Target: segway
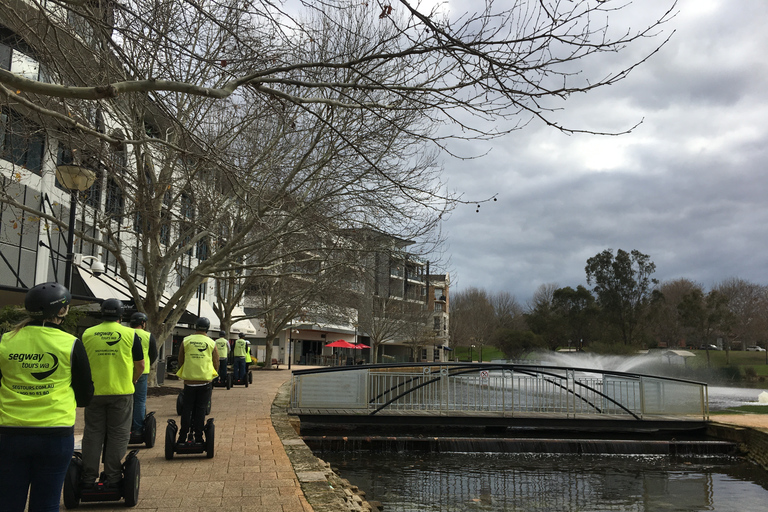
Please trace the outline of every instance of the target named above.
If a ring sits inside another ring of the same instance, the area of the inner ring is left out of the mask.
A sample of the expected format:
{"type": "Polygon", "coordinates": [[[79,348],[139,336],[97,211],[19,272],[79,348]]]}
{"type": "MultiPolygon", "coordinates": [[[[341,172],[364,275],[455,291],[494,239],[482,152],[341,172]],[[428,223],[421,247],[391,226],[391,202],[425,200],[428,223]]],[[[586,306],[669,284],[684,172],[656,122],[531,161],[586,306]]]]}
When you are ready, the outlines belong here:
{"type": "Polygon", "coordinates": [[[247,388],[252,381],[252,373],[250,369],[249,370],[249,365],[246,365],[246,372],[245,376],[238,379],[233,378],[232,385],[243,385],[247,388]]]}
{"type": "MultiPolygon", "coordinates": [[[[182,416],[184,398],[183,397],[183,390],[177,395],[176,408],[176,412],[178,416],[182,416]]],[[[209,415],[211,411],[211,399],[207,403],[205,415],[209,415]]]]}
{"type": "Polygon", "coordinates": [[[73,509],[78,507],[81,501],[86,502],[118,501],[124,498],[126,506],[133,507],[137,505],[138,501],[140,482],[140,464],[137,456],[138,450],[132,450],[126,457],[122,465],[122,480],[117,487],[106,486],[103,479],[91,488],[85,489],[81,481],[83,466],[82,456],[81,452],[75,452],[70,462],[65,478],[63,489],[63,499],[66,509],[73,509]]]}
{"type": "Polygon", "coordinates": [[[209,418],[206,422],[203,431],[204,441],[199,443],[197,442],[177,442],[177,436],[179,428],[174,419],[168,419],[168,424],[166,429],[165,450],[165,460],[172,460],[175,454],[195,454],[206,453],[206,458],[213,458],[214,452],[215,427],[213,418],[209,418]]]}
{"type": "Polygon", "coordinates": [[[147,448],[151,448],[155,445],[156,435],[156,425],[155,412],[151,411],[145,417],[144,422],[143,433],[135,435],[132,431],[129,441],[129,445],[144,444],[147,448]]]}
{"type": "Polygon", "coordinates": [[[222,376],[221,375],[214,379],[212,382],[213,387],[226,387],[227,390],[231,389],[232,385],[232,374],[227,371],[226,375],[222,376]]]}

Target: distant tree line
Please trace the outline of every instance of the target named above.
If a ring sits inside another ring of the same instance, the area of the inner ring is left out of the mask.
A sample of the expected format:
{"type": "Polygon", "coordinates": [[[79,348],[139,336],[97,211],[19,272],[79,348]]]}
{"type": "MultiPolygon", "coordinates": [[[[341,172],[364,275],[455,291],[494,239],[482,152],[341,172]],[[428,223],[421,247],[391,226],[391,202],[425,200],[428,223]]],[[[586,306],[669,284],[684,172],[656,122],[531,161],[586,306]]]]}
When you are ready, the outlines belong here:
{"type": "Polygon", "coordinates": [[[599,352],[631,352],[641,348],[710,348],[743,350],[752,346],[766,347],[768,340],[768,287],[736,278],[729,278],[707,290],[700,284],[685,278],[661,282],[651,277],[657,268],[649,256],[637,250],[629,251],[607,249],[586,260],[586,285],[560,287],[553,283],[541,285],[527,304],[523,305],[509,292],[490,293],[474,287],[453,292],[450,304],[451,345],[456,346],[493,346],[502,350],[508,358],[516,358],[534,349],[551,350],[566,348],[599,352]]]}

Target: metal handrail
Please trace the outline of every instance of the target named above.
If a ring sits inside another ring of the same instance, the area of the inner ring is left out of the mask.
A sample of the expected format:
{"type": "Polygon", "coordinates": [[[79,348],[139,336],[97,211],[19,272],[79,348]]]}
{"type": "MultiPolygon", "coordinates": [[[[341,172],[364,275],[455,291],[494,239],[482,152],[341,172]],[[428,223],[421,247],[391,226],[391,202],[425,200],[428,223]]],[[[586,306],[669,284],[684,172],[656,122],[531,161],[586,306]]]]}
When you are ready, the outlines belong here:
{"type": "Polygon", "coordinates": [[[468,363],[410,363],[302,370],[294,372],[291,405],[293,409],[333,410],[352,409],[371,415],[387,412],[392,414],[414,411],[438,414],[477,411],[487,414],[513,415],[528,412],[591,415],[620,414],[640,420],[647,415],[684,416],[697,415],[708,416],[706,384],[682,379],[587,368],[567,368],[543,365],[468,363]]]}

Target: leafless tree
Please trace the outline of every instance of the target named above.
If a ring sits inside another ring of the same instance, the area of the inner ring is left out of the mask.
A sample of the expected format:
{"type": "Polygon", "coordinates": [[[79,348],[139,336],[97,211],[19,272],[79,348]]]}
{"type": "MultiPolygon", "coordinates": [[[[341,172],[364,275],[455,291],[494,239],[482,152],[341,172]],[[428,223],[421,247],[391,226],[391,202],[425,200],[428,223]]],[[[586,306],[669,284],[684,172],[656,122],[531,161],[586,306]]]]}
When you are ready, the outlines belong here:
{"type": "Polygon", "coordinates": [[[450,305],[450,315],[451,321],[450,328],[451,346],[464,346],[477,345],[481,347],[489,342],[491,335],[498,325],[497,318],[488,293],[483,289],[472,287],[467,289],[453,292],[450,305]]]}
{"type": "Polygon", "coordinates": [[[716,285],[713,289],[725,298],[731,320],[725,346],[726,350],[731,349],[731,342],[740,342],[740,348],[743,349],[747,346],[755,345],[759,341],[763,340],[766,334],[765,312],[767,308],[765,287],[739,278],[728,278],[716,285]]]}
{"type": "MultiPolygon", "coordinates": [[[[69,28],[90,44],[80,58],[90,65],[117,54],[125,67],[95,74],[83,71],[74,83],[56,85],[29,79],[0,70],[0,82],[6,95],[33,94],[43,97],[94,101],[127,95],[158,94],[196,95],[213,99],[230,98],[245,88],[254,91],[261,101],[360,109],[374,116],[395,120],[401,113],[415,109],[458,128],[453,134],[461,138],[494,136],[519,128],[534,118],[564,131],[575,131],[558,123],[552,114],[568,96],[619,82],[668,40],[660,34],[662,26],[674,15],[675,4],[651,17],[637,28],[619,25],[627,3],[608,0],[487,2],[469,11],[449,11],[446,4],[402,1],[351,2],[347,0],[302,1],[286,4],[260,0],[214,2],[207,0],[131,0],[124,2],[57,0],[48,2],[76,22],[69,28]],[[578,69],[599,55],[622,51],[630,45],[645,48],[640,58],[599,76],[588,76],[578,69]],[[323,44],[329,34],[340,34],[342,43],[332,47],[323,44]],[[401,71],[383,77],[375,70],[395,66],[401,71]],[[190,70],[203,75],[201,80],[189,80],[190,70]],[[493,128],[482,127],[491,119],[493,128]]],[[[45,41],[56,36],[30,23],[29,30],[45,41]]],[[[17,0],[6,7],[21,12],[23,2],[17,0]]],[[[72,71],[61,61],[56,72],[72,71]]]]}

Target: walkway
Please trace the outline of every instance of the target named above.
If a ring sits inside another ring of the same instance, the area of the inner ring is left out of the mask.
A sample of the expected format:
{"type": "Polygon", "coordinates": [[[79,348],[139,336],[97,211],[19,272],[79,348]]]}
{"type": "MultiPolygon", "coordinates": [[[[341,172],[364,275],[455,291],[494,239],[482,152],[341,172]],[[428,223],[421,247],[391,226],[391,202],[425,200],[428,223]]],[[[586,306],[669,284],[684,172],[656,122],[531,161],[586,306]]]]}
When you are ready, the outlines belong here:
{"type": "MultiPolygon", "coordinates": [[[[169,418],[179,419],[175,411],[176,395],[148,398],[147,411],[156,411],[157,425],[157,441],[152,449],[140,449],[141,475],[140,499],[136,509],[163,512],[215,511],[220,512],[309,512],[313,510],[305,498],[291,463],[271,421],[271,406],[280,387],[290,378],[291,372],[282,369],[275,371],[259,370],[253,372],[253,383],[248,387],[236,386],[229,390],[219,387],[213,389],[211,417],[215,418],[215,457],[209,460],[203,455],[178,455],[168,462],[164,457],[165,429],[169,418]]],[[[128,509],[120,502],[81,503],[80,510],[114,510],[124,512],[128,509]]],[[[76,427],[76,444],[82,433],[82,411],[79,409],[76,427]]],[[[182,388],[181,381],[166,380],[165,385],[182,388]]]]}

